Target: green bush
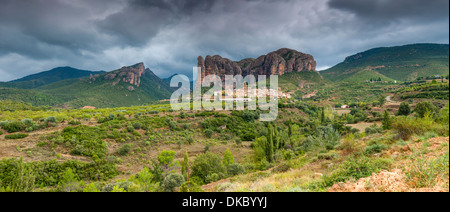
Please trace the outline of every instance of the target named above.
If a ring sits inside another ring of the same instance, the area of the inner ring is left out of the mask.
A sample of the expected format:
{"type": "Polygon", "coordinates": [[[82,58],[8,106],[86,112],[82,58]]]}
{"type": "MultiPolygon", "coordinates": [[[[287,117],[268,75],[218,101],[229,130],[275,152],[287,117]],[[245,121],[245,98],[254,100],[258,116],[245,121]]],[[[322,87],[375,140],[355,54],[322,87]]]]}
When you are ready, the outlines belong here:
{"type": "Polygon", "coordinates": [[[380,153],[388,148],[385,145],[381,144],[374,144],[370,146],[367,146],[364,151],[364,152],[366,155],[370,155],[378,153],[380,153]]]}
{"type": "Polygon", "coordinates": [[[125,156],[127,155],[131,152],[132,148],[132,144],[125,144],[121,146],[117,151],[117,153],[121,156],[125,156]]]}
{"type": "Polygon", "coordinates": [[[375,124],[365,129],[366,136],[367,135],[382,133],[383,130],[382,127],[377,127],[379,126],[375,124]]]}
{"type": "Polygon", "coordinates": [[[28,137],[28,134],[20,133],[16,133],[18,134],[13,134],[7,135],[6,134],[5,139],[22,139],[28,137]]]}
{"type": "Polygon", "coordinates": [[[405,102],[402,102],[400,105],[399,109],[397,113],[397,115],[402,116],[407,116],[411,114],[411,108],[409,104],[405,102]]]}
{"type": "Polygon", "coordinates": [[[437,127],[435,122],[429,117],[422,118],[404,117],[398,117],[396,121],[392,125],[395,130],[397,131],[400,138],[406,141],[410,139],[412,135],[416,134],[418,135],[422,135],[426,132],[432,130],[437,127]]]}
{"type": "Polygon", "coordinates": [[[164,180],[164,190],[167,192],[173,192],[175,188],[180,187],[185,181],[184,176],[180,174],[169,174],[164,180]]]}
{"type": "Polygon", "coordinates": [[[201,192],[203,191],[200,186],[193,182],[189,181],[184,183],[183,183],[180,188],[180,192],[201,192]]]}
{"type": "Polygon", "coordinates": [[[335,169],[330,175],[325,175],[318,181],[314,182],[309,185],[309,189],[318,191],[322,191],[326,190],[330,187],[340,182],[345,182],[351,179],[356,180],[370,176],[374,173],[378,173],[379,171],[389,169],[391,166],[392,162],[391,160],[379,158],[374,159],[364,156],[359,158],[354,158],[350,157],[340,166],[335,169]]]}
{"type": "Polygon", "coordinates": [[[140,122],[137,122],[133,123],[134,130],[135,128],[137,130],[142,128],[142,124],[140,122]]]}
{"type": "Polygon", "coordinates": [[[208,182],[207,177],[212,174],[214,173],[219,174],[224,174],[226,170],[222,163],[222,161],[221,157],[215,154],[208,152],[207,152],[196,157],[191,168],[193,177],[197,177],[203,181],[204,182],[208,182]]]}
{"type": "Polygon", "coordinates": [[[206,129],[205,131],[204,129],[204,133],[207,138],[211,138],[214,132],[210,129],[206,129]]]}
{"type": "Polygon", "coordinates": [[[235,164],[230,164],[226,167],[227,171],[227,174],[230,176],[234,176],[239,175],[245,173],[245,168],[244,166],[240,164],[234,163],[235,164]]]}
{"type": "MultiPolygon", "coordinates": [[[[117,176],[118,172],[116,165],[112,163],[108,163],[104,160],[100,160],[96,162],[87,163],[74,160],[69,160],[61,163],[56,160],[52,160],[48,161],[38,161],[25,163],[25,166],[28,166],[32,168],[35,179],[35,184],[45,186],[54,186],[61,182],[63,174],[69,168],[71,168],[76,178],[82,180],[107,180],[117,176]]],[[[17,176],[16,171],[21,162],[17,159],[11,158],[13,159],[6,159],[0,160],[0,181],[2,181],[2,185],[8,185],[12,183],[17,176]]]]}
{"type": "Polygon", "coordinates": [[[11,122],[4,123],[2,128],[8,132],[8,133],[12,133],[21,131],[25,129],[25,124],[21,122],[15,121],[11,122]]]}
{"type": "Polygon", "coordinates": [[[433,116],[440,111],[439,110],[439,109],[430,102],[420,102],[419,104],[418,102],[414,110],[414,111],[417,117],[422,118],[424,118],[427,112],[429,112],[431,116],[433,116]]]}

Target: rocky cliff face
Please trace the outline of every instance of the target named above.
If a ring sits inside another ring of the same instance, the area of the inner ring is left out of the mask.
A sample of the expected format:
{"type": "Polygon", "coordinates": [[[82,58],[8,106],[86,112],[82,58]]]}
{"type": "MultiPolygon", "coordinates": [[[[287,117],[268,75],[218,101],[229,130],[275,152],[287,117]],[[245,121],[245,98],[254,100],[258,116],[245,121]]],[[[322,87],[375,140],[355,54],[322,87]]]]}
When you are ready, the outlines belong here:
{"type": "Polygon", "coordinates": [[[228,59],[217,56],[208,56],[204,59],[200,56],[198,59],[198,66],[202,68],[202,80],[205,76],[213,74],[219,76],[230,75],[244,75],[242,76],[253,75],[255,76],[260,75],[281,75],[292,72],[316,71],[316,62],[311,55],[302,53],[294,50],[284,48],[266,55],[261,56],[256,59],[249,58],[238,62],[234,62],[228,59]]]}
{"type": "Polygon", "coordinates": [[[149,69],[145,69],[145,67],[143,63],[138,63],[138,64],[131,66],[127,67],[123,67],[120,69],[109,73],[109,74],[105,75],[105,79],[108,80],[114,80],[113,85],[115,85],[121,81],[128,83],[135,86],[139,87],[141,82],[141,77],[145,72],[146,71],[150,71],[149,69]]]}

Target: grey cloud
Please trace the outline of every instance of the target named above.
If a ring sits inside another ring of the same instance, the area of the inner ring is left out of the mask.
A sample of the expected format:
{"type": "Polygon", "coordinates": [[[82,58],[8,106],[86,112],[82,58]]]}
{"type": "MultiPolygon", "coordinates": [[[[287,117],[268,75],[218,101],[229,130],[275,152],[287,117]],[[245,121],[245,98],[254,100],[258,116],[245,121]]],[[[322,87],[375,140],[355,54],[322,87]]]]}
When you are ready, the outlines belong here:
{"type": "Polygon", "coordinates": [[[363,18],[372,21],[391,21],[399,19],[411,18],[425,20],[434,20],[448,17],[449,11],[449,1],[445,0],[330,0],[329,4],[331,8],[348,11],[355,14],[359,18],[363,18]]]}
{"type": "Polygon", "coordinates": [[[312,54],[320,67],[332,66],[342,61],[345,57],[370,48],[422,42],[448,43],[449,32],[448,23],[448,0],[356,0],[282,0],[278,1],[264,0],[99,0],[74,0],[70,1],[58,0],[36,0],[30,1],[0,0],[0,80],[12,80],[12,76],[18,78],[24,75],[66,65],[89,70],[110,70],[142,61],[158,75],[164,77],[177,73],[191,75],[192,69],[197,63],[196,58],[200,55],[220,55],[236,60],[257,56],[285,47],[312,54]],[[13,63],[15,59],[20,60],[21,65],[13,63]]]}

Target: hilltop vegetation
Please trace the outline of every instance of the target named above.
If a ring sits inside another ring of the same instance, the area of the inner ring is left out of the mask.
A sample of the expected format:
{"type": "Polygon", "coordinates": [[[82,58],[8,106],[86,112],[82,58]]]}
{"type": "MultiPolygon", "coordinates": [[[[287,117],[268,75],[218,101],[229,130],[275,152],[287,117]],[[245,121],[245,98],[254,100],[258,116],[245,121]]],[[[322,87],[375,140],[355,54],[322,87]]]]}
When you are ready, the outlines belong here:
{"type": "Polygon", "coordinates": [[[345,61],[327,70],[320,72],[324,77],[332,81],[341,81],[349,78],[362,71],[371,70],[377,72],[384,77],[393,79],[399,81],[410,81],[419,77],[423,77],[435,75],[439,75],[444,76],[448,75],[449,65],[448,59],[449,55],[449,45],[431,44],[414,44],[412,45],[384,48],[376,48],[346,58],[345,61]]]}

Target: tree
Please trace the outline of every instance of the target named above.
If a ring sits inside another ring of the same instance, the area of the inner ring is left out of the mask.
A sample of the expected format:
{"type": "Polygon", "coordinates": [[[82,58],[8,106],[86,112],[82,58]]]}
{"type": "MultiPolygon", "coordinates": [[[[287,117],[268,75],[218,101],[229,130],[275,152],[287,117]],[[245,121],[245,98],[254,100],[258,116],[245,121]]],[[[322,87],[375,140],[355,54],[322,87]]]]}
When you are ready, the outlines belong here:
{"type": "Polygon", "coordinates": [[[158,160],[162,166],[163,165],[166,168],[168,168],[172,163],[175,157],[176,153],[175,151],[162,151],[162,152],[158,154],[158,160]]]}
{"type": "Polygon", "coordinates": [[[322,108],[321,112],[320,121],[321,119],[321,124],[324,125],[326,120],[325,116],[325,112],[324,108],[322,108]]]}
{"type": "Polygon", "coordinates": [[[221,157],[215,154],[208,152],[207,152],[196,157],[191,168],[193,177],[197,177],[202,181],[207,183],[207,179],[208,175],[214,174],[221,174],[223,175],[226,171],[224,166],[223,166],[221,157]]]}
{"type": "Polygon", "coordinates": [[[181,165],[182,165],[181,171],[184,176],[186,177],[187,181],[189,181],[189,159],[188,152],[186,152],[184,156],[184,159],[181,165]]]}
{"type": "Polygon", "coordinates": [[[83,192],[99,192],[99,191],[96,187],[94,183],[92,183],[90,184],[83,189],[83,192]]]}
{"type": "Polygon", "coordinates": [[[71,168],[66,168],[68,169],[64,172],[58,187],[63,191],[66,192],[72,192],[78,190],[80,182],[76,179],[76,177],[71,168]]]}
{"type": "Polygon", "coordinates": [[[225,151],[223,159],[223,166],[224,164],[226,168],[229,165],[234,163],[234,158],[229,148],[225,151]]]}
{"type": "Polygon", "coordinates": [[[288,126],[288,134],[289,138],[292,137],[293,132],[291,131],[293,131],[292,126],[292,119],[289,119],[288,126]]]}
{"type": "Polygon", "coordinates": [[[380,106],[380,107],[384,105],[386,102],[386,97],[382,95],[380,97],[379,95],[378,102],[380,106]]]}
{"type": "Polygon", "coordinates": [[[417,104],[414,110],[415,113],[417,117],[422,118],[424,117],[427,112],[427,111],[431,113],[432,117],[439,109],[430,102],[421,102],[417,104]]]}
{"type": "Polygon", "coordinates": [[[164,181],[164,188],[166,192],[173,192],[175,188],[180,187],[184,182],[185,184],[185,180],[183,176],[184,175],[176,174],[171,174],[167,176],[164,181]]]}
{"type": "Polygon", "coordinates": [[[264,149],[267,160],[269,163],[272,162],[273,158],[274,147],[273,136],[273,132],[271,124],[269,124],[268,129],[268,133],[266,141],[264,147],[264,149]]]}
{"type": "Polygon", "coordinates": [[[402,102],[399,108],[397,115],[402,116],[407,116],[411,114],[411,108],[409,104],[405,102],[402,102]]]}
{"type": "Polygon", "coordinates": [[[392,121],[390,116],[387,110],[385,110],[384,114],[383,123],[382,121],[382,126],[383,130],[387,130],[391,129],[392,121]]]}

